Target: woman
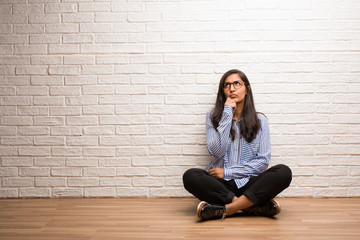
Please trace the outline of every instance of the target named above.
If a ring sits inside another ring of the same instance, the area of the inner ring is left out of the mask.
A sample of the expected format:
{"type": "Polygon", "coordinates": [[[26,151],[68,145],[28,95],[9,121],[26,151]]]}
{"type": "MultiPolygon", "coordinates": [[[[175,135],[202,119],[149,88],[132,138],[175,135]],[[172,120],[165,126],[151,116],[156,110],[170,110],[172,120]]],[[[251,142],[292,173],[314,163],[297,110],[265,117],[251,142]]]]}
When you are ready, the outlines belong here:
{"type": "Polygon", "coordinates": [[[273,198],[290,185],[292,174],[288,166],[280,164],[267,169],[270,162],[271,155],[270,136],[267,118],[262,114],[256,112],[251,87],[246,75],[241,71],[234,69],[225,73],[220,80],[217,97],[214,109],[207,113],[206,120],[207,148],[213,159],[204,170],[195,168],[187,170],[183,176],[184,188],[200,200],[197,210],[197,216],[202,220],[221,218],[232,215],[241,210],[246,213],[271,217],[280,212],[280,205],[273,198]]]}

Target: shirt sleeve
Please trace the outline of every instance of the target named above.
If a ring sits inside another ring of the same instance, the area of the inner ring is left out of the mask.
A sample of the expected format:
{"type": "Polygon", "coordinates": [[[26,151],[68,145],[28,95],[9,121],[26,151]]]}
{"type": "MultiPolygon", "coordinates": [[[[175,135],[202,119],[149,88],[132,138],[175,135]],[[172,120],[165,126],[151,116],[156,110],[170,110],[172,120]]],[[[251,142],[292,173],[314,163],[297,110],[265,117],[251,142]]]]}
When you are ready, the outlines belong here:
{"type": "Polygon", "coordinates": [[[233,111],[232,107],[225,105],[224,108],[223,114],[218,126],[217,129],[215,129],[210,119],[211,111],[207,113],[206,122],[207,147],[208,150],[210,154],[217,157],[217,158],[221,158],[225,155],[227,147],[229,142],[229,138],[231,129],[233,111]]]}
{"type": "Polygon", "coordinates": [[[259,141],[259,147],[257,152],[254,158],[247,162],[243,164],[236,164],[224,169],[224,179],[234,179],[241,178],[258,175],[267,169],[271,159],[271,150],[270,135],[268,122],[265,116],[261,120],[261,130],[260,128],[257,138],[253,141],[259,141]]]}

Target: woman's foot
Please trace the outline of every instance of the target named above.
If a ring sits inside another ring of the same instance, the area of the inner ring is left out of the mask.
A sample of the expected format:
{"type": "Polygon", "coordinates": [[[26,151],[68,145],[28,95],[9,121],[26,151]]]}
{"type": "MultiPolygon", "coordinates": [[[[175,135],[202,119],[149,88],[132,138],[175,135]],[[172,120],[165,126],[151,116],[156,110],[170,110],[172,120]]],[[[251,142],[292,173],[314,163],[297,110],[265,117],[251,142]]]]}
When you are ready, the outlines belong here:
{"type": "Polygon", "coordinates": [[[272,217],[280,213],[281,209],[280,205],[276,200],[272,199],[267,201],[266,201],[256,206],[253,206],[243,210],[242,211],[247,214],[252,215],[264,216],[268,217],[272,217]]]}
{"type": "Polygon", "coordinates": [[[224,219],[226,215],[226,210],[225,206],[209,204],[207,202],[201,201],[203,202],[200,202],[197,208],[197,217],[201,220],[220,219],[224,219]]]}

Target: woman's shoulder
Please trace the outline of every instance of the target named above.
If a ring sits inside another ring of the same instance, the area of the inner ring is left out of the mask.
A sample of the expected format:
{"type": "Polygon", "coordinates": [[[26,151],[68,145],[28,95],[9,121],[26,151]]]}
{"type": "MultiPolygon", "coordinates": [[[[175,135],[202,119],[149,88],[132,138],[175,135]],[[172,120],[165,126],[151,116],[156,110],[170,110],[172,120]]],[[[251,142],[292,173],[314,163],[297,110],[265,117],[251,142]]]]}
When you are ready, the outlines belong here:
{"type": "Polygon", "coordinates": [[[260,121],[261,126],[268,125],[268,119],[265,114],[258,112],[257,113],[258,118],[260,121]]]}

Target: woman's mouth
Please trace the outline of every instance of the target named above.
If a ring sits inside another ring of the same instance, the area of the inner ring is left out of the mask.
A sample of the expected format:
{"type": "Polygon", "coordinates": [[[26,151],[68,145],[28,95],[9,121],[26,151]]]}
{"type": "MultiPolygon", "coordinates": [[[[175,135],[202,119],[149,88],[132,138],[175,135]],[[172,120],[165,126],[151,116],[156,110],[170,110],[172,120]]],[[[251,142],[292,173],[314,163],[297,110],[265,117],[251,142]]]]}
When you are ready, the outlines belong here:
{"type": "Polygon", "coordinates": [[[231,93],[230,98],[232,98],[232,99],[237,97],[237,95],[236,94],[232,94],[231,93]]]}

